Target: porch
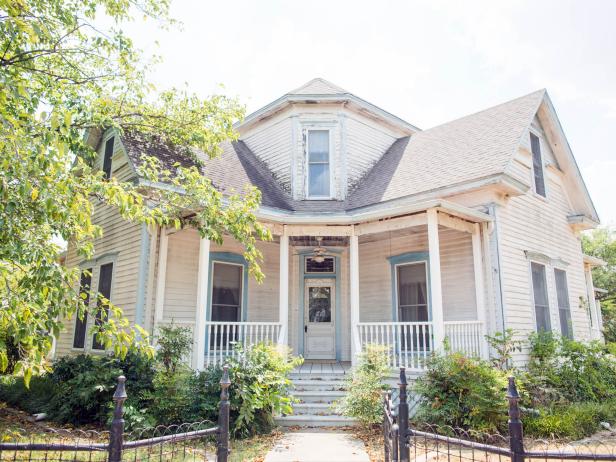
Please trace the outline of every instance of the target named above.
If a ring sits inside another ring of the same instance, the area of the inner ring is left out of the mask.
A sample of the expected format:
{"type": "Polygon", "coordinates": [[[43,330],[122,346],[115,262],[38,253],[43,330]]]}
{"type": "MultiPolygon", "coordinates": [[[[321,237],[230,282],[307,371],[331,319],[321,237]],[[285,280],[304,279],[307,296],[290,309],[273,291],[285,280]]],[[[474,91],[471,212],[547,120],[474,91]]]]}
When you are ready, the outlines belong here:
{"type": "Polygon", "coordinates": [[[270,225],[275,241],[258,244],[264,255],[263,269],[267,280],[260,286],[248,277],[240,246],[230,241],[218,247],[188,230],[161,233],[158,260],[155,324],[172,322],[189,325],[194,333],[192,364],[197,370],[212,364],[222,364],[234,351],[234,344],[250,345],[260,342],[288,345],[293,352],[311,360],[354,361],[368,344],[385,344],[390,366],[422,371],[429,355],[447,343],[449,349],[473,356],[487,356],[487,347],[484,337],[488,330],[486,302],[490,288],[484,282],[489,269],[488,235],[489,216],[474,210],[454,205],[424,208],[405,215],[351,224],[270,225]]]}

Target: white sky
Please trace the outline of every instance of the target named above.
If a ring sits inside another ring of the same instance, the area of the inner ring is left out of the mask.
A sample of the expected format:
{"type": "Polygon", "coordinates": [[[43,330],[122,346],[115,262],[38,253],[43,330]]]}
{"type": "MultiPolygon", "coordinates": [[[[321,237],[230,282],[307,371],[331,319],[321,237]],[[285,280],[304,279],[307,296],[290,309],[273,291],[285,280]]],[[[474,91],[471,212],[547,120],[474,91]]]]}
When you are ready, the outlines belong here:
{"type": "Polygon", "coordinates": [[[616,225],[616,18],[616,1],[607,0],[509,1],[432,0],[416,1],[272,1],[205,1],[173,0],[172,15],[183,23],[182,30],[163,32],[150,23],[138,21],[126,29],[145,52],[161,54],[163,60],[153,79],[162,88],[186,84],[203,97],[219,90],[217,84],[224,84],[226,93],[241,98],[249,113],[315,77],[322,77],[424,129],[545,87],[549,92],[603,223],[616,225]]]}

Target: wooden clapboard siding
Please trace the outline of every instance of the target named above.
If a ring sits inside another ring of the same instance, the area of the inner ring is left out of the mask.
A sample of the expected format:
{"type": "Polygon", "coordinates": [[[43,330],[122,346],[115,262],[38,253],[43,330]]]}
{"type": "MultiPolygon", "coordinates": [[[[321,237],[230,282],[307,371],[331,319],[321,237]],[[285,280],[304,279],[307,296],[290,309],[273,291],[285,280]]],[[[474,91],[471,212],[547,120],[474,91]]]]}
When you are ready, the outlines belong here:
{"type": "MultiPolygon", "coordinates": [[[[384,239],[373,242],[360,243],[359,256],[360,272],[360,322],[392,321],[392,291],[391,268],[388,257],[411,252],[428,252],[427,232],[423,230],[411,235],[384,239]]],[[[440,227],[439,232],[440,244],[444,321],[476,319],[476,308],[471,238],[470,234],[440,227]]]]}
{"type": "MultiPolygon", "coordinates": [[[[141,247],[142,229],[140,224],[131,223],[123,220],[115,208],[94,203],[93,208],[93,222],[103,228],[103,236],[94,241],[95,254],[89,262],[84,262],[83,258],[77,254],[75,247],[69,244],[67,251],[66,266],[73,267],[81,265],[85,268],[92,268],[92,290],[98,291],[99,265],[112,261],[113,265],[111,296],[111,302],[123,309],[125,316],[132,324],[135,320],[135,314],[137,302],[140,251],[141,247]]],[[[134,172],[129,162],[119,136],[115,135],[114,152],[112,159],[112,175],[122,181],[127,181],[134,177],[134,172]]],[[[74,329],[74,319],[64,321],[65,327],[58,340],[56,347],[56,357],[79,351],[72,349],[74,329]]],[[[94,168],[102,168],[105,141],[114,135],[110,132],[102,137],[94,164],[94,168]]],[[[92,336],[87,335],[85,352],[90,349],[92,342],[92,336]]],[[[89,316],[88,323],[88,329],[94,320],[94,316],[89,316]]],[[[96,301],[93,296],[90,303],[95,307],[96,301]]]]}
{"type": "MultiPolygon", "coordinates": [[[[164,307],[163,306],[164,321],[168,322],[173,320],[179,323],[194,323],[196,314],[199,243],[199,237],[197,231],[190,229],[185,229],[169,236],[164,307]]],[[[278,310],[279,248],[277,243],[258,242],[258,246],[264,257],[261,268],[266,276],[265,280],[260,284],[252,277],[248,277],[248,292],[247,321],[278,321],[278,310]]],[[[242,254],[243,250],[242,246],[230,238],[226,238],[223,245],[211,244],[210,252],[226,252],[242,254]]]]}
{"type": "Polygon", "coordinates": [[[291,191],[291,167],[292,151],[293,147],[292,142],[292,129],[291,118],[286,117],[280,120],[248,135],[243,140],[258,158],[262,160],[273,173],[285,190],[291,191]]]}
{"type": "MultiPolygon", "coordinates": [[[[528,260],[524,251],[538,252],[546,255],[552,259],[560,259],[567,263],[566,269],[574,335],[576,339],[587,339],[589,335],[589,321],[587,311],[580,307],[579,297],[586,295],[580,239],[572,230],[567,221],[567,215],[573,213],[559,174],[551,169],[546,169],[547,198],[543,198],[530,191],[521,196],[512,198],[497,210],[502,258],[502,271],[506,326],[520,331],[522,337],[526,337],[527,333],[535,330],[535,316],[532,301],[532,285],[528,260]]],[[[548,264],[546,269],[552,328],[555,332],[560,332],[560,328],[554,277],[554,267],[548,264]]],[[[527,179],[532,175],[527,152],[523,150],[517,157],[520,165],[525,165],[527,179]]],[[[523,354],[518,359],[523,360],[523,354]]]]}
{"type": "Polygon", "coordinates": [[[392,144],[396,139],[392,134],[369,124],[365,121],[355,117],[348,117],[346,121],[346,155],[348,164],[347,171],[348,183],[350,187],[357,183],[375,164],[392,144]]]}

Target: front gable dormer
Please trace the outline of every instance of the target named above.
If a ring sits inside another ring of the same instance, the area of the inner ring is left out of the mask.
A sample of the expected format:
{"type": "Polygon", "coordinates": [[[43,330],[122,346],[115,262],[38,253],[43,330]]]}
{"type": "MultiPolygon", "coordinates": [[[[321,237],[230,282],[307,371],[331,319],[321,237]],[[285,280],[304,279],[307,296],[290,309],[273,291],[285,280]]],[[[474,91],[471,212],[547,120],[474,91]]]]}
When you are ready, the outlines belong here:
{"type": "Polygon", "coordinates": [[[296,200],[332,200],[343,201],[354,187],[370,170],[397,139],[410,135],[419,130],[411,125],[333,84],[322,79],[315,79],[252,114],[238,127],[240,137],[257,157],[268,167],[281,187],[296,200]]]}

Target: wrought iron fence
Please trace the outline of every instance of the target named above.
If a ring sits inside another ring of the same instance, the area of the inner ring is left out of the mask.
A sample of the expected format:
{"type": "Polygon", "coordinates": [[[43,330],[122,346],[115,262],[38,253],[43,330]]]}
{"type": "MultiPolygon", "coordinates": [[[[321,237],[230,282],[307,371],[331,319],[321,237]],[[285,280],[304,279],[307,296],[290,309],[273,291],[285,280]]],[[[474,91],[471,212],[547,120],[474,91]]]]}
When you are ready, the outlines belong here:
{"type": "Polygon", "coordinates": [[[384,460],[388,462],[431,461],[447,460],[447,462],[500,462],[504,460],[515,462],[532,462],[557,460],[566,461],[616,461],[616,437],[613,442],[590,438],[573,443],[554,440],[536,440],[524,438],[522,423],[520,419],[519,396],[514,378],[510,376],[507,394],[509,409],[508,431],[506,435],[485,433],[446,426],[422,426],[421,430],[411,426],[409,420],[409,404],[407,392],[407,381],[405,368],[400,368],[399,401],[396,406],[391,399],[391,394],[387,394],[384,401],[384,421],[383,425],[384,443],[384,460]]]}
{"type": "Polygon", "coordinates": [[[95,462],[154,461],[158,462],[203,461],[211,460],[214,454],[217,462],[227,462],[230,450],[229,443],[229,413],[230,407],[228,390],[231,383],[229,377],[228,369],[225,365],[223,376],[220,383],[221,387],[219,410],[218,425],[214,426],[208,421],[158,427],[130,432],[125,432],[124,409],[123,408],[127,395],[125,387],[125,377],[120,376],[113,398],[114,406],[113,419],[109,431],[50,429],[41,434],[24,438],[19,431],[15,431],[12,437],[5,434],[14,441],[0,441],[0,460],[25,461],[90,461],[95,462]],[[216,450],[211,448],[214,441],[216,450]],[[208,450],[212,451],[208,460],[208,450]]]}

